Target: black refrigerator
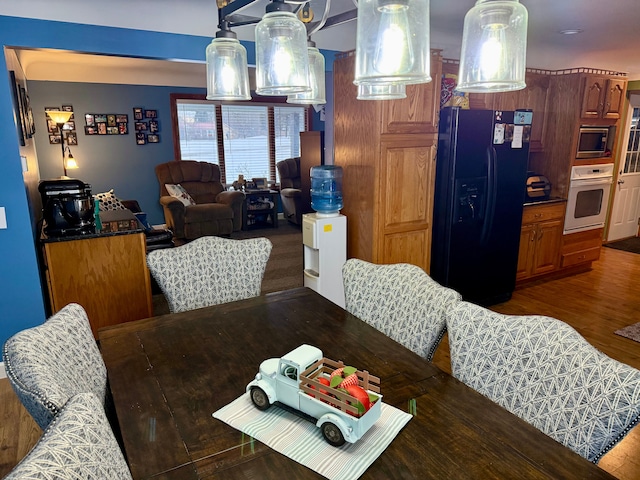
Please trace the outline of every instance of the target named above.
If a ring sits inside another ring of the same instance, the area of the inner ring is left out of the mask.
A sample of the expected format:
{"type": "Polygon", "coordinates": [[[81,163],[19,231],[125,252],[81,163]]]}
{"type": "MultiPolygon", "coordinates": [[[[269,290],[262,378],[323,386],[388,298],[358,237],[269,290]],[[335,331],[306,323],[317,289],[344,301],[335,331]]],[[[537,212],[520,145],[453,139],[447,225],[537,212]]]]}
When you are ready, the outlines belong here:
{"type": "Polygon", "coordinates": [[[523,206],[525,197],[532,115],[531,111],[464,110],[457,107],[445,107],[440,114],[435,186],[431,265],[430,276],[441,284],[457,290],[465,300],[487,306],[510,299],[515,286],[523,206]]]}

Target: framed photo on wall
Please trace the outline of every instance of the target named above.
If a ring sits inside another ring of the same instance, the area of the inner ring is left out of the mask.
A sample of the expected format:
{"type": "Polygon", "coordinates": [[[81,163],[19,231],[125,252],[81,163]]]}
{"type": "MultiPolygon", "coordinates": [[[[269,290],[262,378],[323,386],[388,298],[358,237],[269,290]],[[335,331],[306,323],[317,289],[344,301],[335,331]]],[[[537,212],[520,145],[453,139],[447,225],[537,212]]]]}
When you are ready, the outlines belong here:
{"type": "Polygon", "coordinates": [[[143,115],[143,109],[139,107],[134,107],[133,110],[133,114],[134,120],[141,120],[144,118],[143,115]]]}
{"type": "Polygon", "coordinates": [[[16,132],[21,146],[25,146],[24,121],[22,117],[22,106],[20,102],[20,87],[15,76],[15,72],[12,70],[10,73],[11,84],[13,96],[13,100],[14,114],[16,118],[16,132]]]}

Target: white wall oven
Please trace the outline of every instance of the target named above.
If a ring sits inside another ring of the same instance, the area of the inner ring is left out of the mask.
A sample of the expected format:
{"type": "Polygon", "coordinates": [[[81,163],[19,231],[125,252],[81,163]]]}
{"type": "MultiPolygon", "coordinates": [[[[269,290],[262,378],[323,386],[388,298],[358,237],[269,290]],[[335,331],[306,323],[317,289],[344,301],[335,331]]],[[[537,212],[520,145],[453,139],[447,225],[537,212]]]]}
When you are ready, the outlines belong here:
{"type": "Polygon", "coordinates": [[[613,164],[604,164],[600,165],[576,166],[572,168],[564,228],[564,235],[603,227],[605,222],[613,175],[613,164]]]}

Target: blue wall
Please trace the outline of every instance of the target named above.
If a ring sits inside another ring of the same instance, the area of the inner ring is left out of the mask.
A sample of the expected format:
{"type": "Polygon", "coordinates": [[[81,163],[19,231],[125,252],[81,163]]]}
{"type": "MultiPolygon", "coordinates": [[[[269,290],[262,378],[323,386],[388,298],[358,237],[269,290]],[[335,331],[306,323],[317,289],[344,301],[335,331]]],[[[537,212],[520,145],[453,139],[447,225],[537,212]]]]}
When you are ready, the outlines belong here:
{"type": "Polygon", "coordinates": [[[79,165],[78,170],[69,170],[68,175],[91,184],[93,194],[114,189],[114,194],[121,199],[136,199],[147,214],[148,221],[153,224],[164,224],[163,211],[158,201],[159,188],[154,171],[154,166],[174,159],[170,105],[170,93],[206,93],[205,89],[152,86],[36,81],[28,81],[28,89],[36,123],[36,132],[44,132],[36,137],[36,148],[41,179],[52,179],[63,175],[61,145],[49,143],[44,108],[50,106],[73,105],[78,145],[70,148],[79,165]],[[84,135],[84,113],[116,113],[128,115],[129,135],[84,135]],[[136,145],[132,107],[158,110],[158,117],[160,142],[136,145]]]}
{"type": "MultiPolygon", "coordinates": [[[[0,134],[0,177],[4,186],[0,191],[0,207],[5,207],[8,227],[0,231],[0,344],[17,331],[43,322],[45,318],[45,300],[42,289],[37,259],[36,232],[33,227],[33,215],[29,198],[33,198],[34,184],[27,182],[27,175],[23,175],[20,157],[21,151],[16,134],[9,75],[0,75],[0,134]]],[[[47,48],[154,59],[175,59],[203,61],[205,49],[212,38],[155,32],[0,16],[0,44],[5,47],[28,48],[47,48]]],[[[91,154],[85,157],[87,166],[82,166],[84,153],[94,146],[103,150],[104,141],[109,149],[114,147],[113,139],[91,139],[79,133],[78,160],[82,165],[77,175],[93,185],[94,192],[103,189],[114,188],[119,196],[137,198],[145,209],[153,208],[134,185],[133,180],[120,180],[128,171],[119,172],[117,186],[113,184],[114,177],[102,178],[99,173],[105,166],[92,163],[91,154]]],[[[50,175],[49,165],[55,148],[40,136],[45,133],[44,123],[38,123],[36,137],[38,156],[42,155],[43,171],[50,175]]],[[[89,100],[57,98],[48,105],[33,105],[37,121],[42,122],[42,107],[70,104],[81,113],[85,113],[83,103],[89,100]]],[[[161,127],[162,143],[153,151],[152,146],[138,147],[142,152],[163,152],[169,143],[169,123],[163,120],[161,127]]],[[[128,168],[141,168],[146,176],[153,162],[160,163],[160,159],[147,160],[132,159],[128,168]]],[[[86,104],[87,111],[99,109],[101,101],[114,100],[97,98],[86,104]]],[[[331,70],[335,53],[322,51],[326,59],[327,70],[331,70]]],[[[129,108],[140,104],[140,97],[132,97],[122,103],[129,108]]],[[[247,48],[249,63],[254,63],[254,49],[252,44],[243,42],[247,48]]],[[[8,72],[7,63],[4,56],[0,56],[0,72],[8,72]]],[[[168,113],[168,100],[166,109],[159,105],[157,109],[162,116],[168,113]]],[[[34,92],[43,87],[33,82],[34,92]]],[[[84,122],[77,119],[77,131],[84,122]]],[[[133,140],[130,133],[124,141],[133,140]]],[[[145,103],[144,108],[157,108],[145,103]]],[[[41,102],[48,102],[49,98],[41,98],[41,102]]],[[[114,106],[108,102],[109,110],[114,106]]]]}

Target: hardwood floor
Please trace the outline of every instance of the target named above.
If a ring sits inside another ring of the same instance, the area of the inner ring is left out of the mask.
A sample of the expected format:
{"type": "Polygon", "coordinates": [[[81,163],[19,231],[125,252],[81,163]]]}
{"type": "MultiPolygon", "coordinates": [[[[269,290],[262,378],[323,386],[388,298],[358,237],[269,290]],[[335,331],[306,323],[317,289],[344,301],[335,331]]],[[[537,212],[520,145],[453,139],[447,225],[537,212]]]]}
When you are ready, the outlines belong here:
{"type": "MultiPolygon", "coordinates": [[[[600,260],[594,263],[591,271],[565,278],[535,282],[517,289],[509,302],[493,306],[494,310],[508,314],[540,314],[555,317],[572,325],[593,345],[611,357],[640,369],[640,343],[615,335],[615,330],[640,321],[640,255],[603,247],[600,260]]],[[[41,431],[24,409],[11,389],[7,379],[0,379],[0,477],[4,476],[24,456],[40,437],[41,431]]],[[[637,427],[599,462],[599,466],[622,480],[640,479],[640,427],[637,427]]],[[[448,344],[446,336],[433,361],[444,370],[450,372],[448,353],[448,344]]]]}

